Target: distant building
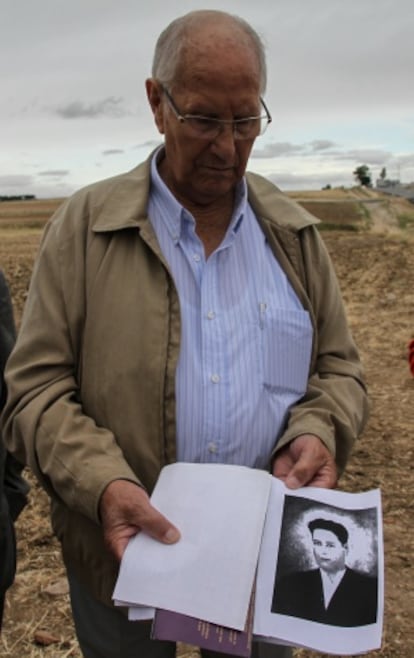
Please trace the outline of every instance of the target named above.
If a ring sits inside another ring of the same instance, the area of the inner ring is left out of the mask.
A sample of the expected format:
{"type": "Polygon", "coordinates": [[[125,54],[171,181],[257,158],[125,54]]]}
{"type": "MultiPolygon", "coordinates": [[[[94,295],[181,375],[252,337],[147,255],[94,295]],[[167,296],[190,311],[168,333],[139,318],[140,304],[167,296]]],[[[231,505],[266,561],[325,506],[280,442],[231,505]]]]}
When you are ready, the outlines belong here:
{"type": "Polygon", "coordinates": [[[401,184],[399,180],[399,179],[378,178],[376,182],[376,187],[379,188],[386,188],[400,186],[401,184]]]}
{"type": "Polygon", "coordinates": [[[405,185],[401,183],[398,179],[384,179],[380,178],[376,180],[376,189],[381,192],[389,195],[401,197],[405,198],[414,204],[414,183],[405,185]]]}

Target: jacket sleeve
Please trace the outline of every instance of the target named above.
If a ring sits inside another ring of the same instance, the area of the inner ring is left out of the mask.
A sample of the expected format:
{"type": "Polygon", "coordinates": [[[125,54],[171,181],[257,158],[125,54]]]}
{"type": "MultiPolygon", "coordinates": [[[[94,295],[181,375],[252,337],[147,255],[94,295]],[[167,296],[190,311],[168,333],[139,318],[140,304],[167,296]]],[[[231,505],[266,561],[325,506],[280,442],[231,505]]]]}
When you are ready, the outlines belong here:
{"type": "Polygon", "coordinates": [[[112,432],[97,425],[93,419],[84,413],[80,397],[78,378],[82,344],[82,328],[86,309],[85,280],[87,267],[88,213],[87,204],[79,201],[64,204],[57,212],[46,228],[35,264],[16,345],[8,362],[6,372],[8,396],[2,419],[5,443],[16,458],[29,466],[51,496],[63,500],[68,507],[83,514],[94,521],[99,522],[98,512],[100,496],[108,483],[118,478],[138,481],[124,458],[112,432]]]}
{"type": "Polygon", "coordinates": [[[347,321],[346,312],[340,289],[331,259],[316,227],[310,226],[300,232],[303,273],[314,329],[313,353],[306,394],[290,411],[287,426],[277,446],[278,449],[299,435],[309,433],[319,436],[335,456],[339,472],[343,471],[353,444],[364,428],[368,415],[368,406],[367,395],[360,358],[347,321]]]}

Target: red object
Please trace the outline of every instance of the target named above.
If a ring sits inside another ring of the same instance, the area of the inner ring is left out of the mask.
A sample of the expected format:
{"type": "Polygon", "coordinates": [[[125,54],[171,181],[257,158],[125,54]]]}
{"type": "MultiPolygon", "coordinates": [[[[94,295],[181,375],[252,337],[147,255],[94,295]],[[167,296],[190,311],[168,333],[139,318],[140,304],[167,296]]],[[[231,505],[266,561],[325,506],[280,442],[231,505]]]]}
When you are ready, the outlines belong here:
{"type": "Polygon", "coordinates": [[[414,339],[413,339],[409,342],[408,349],[408,360],[411,373],[414,377],[414,339]]]}

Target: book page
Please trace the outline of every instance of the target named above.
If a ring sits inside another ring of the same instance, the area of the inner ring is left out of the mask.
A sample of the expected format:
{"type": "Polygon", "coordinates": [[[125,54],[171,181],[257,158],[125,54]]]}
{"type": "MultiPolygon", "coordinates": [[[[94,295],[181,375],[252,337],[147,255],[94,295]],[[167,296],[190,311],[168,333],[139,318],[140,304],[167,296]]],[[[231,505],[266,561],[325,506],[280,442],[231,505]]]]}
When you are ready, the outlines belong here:
{"type": "Polygon", "coordinates": [[[118,601],[169,610],[238,630],[244,630],[257,564],[258,556],[272,478],[267,472],[232,465],[175,463],[163,468],[151,499],[154,506],[158,509],[178,527],[181,533],[181,540],[173,545],[165,545],[140,532],[129,543],[122,560],[113,598],[118,601]]]}
{"type": "Polygon", "coordinates": [[[308,487],[291,491],[273,477],[272,487],[259,560],[255,602],[254,635],[266,641],[285,643],[334,654],[354,654],[379,648],[382,634],[384,577],[382,522],[380,492],[375,490],[357,494],[308,487]]]}

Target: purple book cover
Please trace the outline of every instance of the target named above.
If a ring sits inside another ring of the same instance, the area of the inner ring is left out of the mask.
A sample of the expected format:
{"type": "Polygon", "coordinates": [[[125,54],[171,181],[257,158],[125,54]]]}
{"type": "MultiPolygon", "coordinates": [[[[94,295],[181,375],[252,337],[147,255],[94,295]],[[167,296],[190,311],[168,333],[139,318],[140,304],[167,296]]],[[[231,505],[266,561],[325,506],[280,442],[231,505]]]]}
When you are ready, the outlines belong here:
{"type": "Polygon", "coordinates": [[[251,604],[245,629],[241,631],[228,628],[171,611],[157,609],[155,615],[152,628],[152,639],[176,641],[215,651],[246,657],[250,656],[252,640],[252,613],[253,607],[251,604]]]}

